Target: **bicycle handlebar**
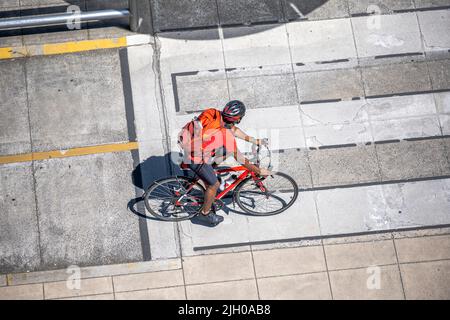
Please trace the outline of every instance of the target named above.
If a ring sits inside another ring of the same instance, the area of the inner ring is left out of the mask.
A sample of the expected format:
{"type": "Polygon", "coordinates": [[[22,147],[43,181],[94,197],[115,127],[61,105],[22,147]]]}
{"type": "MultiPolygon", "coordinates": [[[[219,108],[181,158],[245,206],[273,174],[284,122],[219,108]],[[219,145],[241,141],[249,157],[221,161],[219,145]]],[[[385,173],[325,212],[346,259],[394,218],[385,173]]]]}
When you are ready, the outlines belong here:
{"type": "Polygon", "coordinates": [[[261,152],[260,152],[262,147],[264,147],[266,149],[267,153],[267,157],[269,160],[269,164],[267,169],[269,169],[272,167],[271,158],[271,152],[268,146],[266,145],[253,145],[252,149],[252,153],[254,157],[256,165],[259,166],[260,166],[262,158],[261,160],[260,156],[261,152]]]}

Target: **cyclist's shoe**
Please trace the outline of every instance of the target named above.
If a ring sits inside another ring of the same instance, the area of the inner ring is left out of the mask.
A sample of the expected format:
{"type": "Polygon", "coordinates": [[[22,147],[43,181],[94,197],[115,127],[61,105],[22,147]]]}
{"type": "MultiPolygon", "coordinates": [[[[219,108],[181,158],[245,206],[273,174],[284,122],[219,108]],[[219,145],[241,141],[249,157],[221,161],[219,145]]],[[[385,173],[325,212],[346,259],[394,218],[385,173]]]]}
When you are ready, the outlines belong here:
{"type": "Polygon", "coordinates": [[[216,214],[212,211],[209,211],[211,212],[208,215],[204,215],[204,214],[200,212],[197,216],[197,218],[198,220],[211,226],[216,226],[225,220],[224,219],[222,216],[216,214]]]}

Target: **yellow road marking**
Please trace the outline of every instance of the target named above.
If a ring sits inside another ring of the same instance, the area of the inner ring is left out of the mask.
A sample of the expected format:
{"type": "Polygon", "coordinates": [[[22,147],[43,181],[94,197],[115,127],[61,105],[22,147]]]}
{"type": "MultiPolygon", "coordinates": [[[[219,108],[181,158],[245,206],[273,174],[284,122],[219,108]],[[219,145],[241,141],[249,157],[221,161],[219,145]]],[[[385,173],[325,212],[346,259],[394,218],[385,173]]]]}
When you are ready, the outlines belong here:
{"type": "Polygon", "coordinates": [[[16,163],[25,162],[29,162],[33,160],[33,155],[31,154],[25,154],[21,155],[5,156],[0,156],[0,164],[16,163]]]}
{"type": "Polygon", "coordinates": [[[12,55],[13,49],[14,48],[8,47],[6,48],[0,48],[0,59],[9,59],[13,58],[13,53],[12,55]]]}
{"type": "Polygon", "coordinates": [[[138,142],[130,142],[128,143],[118,144],[102,145],[87,147],[45,152],[40,152],[18,155],[0,156],[0,164],[6,164],[26,162],[59,158],[77,157],[78,156],[98,154],[106,153],[121,152],[136,150],[138,149],[138,142]]]}
{"type": "Polygon", "coordinates": [[[0,60],[3,59],[9,59],[23,57],[29,56],[36,55],[33,50],[36,48],[32,47],[9,47],[7,48],[0,48],[0,60]]]}
{"type": "Polygon", "coordinates": [[[101,49],[117,48],[127,46],[127,39],[124,37],[116,39],[87,40],[83,41],[72,42],[53,44],[47,44],[43,45],[43,55],[51,55],[89,51],[101,49]]]}
{"type": "Polygon", "coordinates": [[[0,48],[0,60],[7,59],[18,58],[28,56],[53,55],[89,51],[103,49],[119,48],[127,46],[128,42],[126,37],[122,37],[115,39],[109,39],[89,40],[70,42],[50,44],[15,47],[10,47],[0,48]]]}

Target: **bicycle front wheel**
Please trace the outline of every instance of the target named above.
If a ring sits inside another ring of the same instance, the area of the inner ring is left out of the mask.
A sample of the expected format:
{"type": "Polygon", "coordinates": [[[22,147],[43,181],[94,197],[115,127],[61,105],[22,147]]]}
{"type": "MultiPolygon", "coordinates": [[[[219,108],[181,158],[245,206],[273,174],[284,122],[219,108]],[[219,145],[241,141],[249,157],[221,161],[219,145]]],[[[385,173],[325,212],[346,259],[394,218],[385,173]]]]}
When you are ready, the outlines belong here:
{"type": "Polygon", "coordinates": [[[146,208],[151,214],[160,220],[169,221],[181,221],[193,218],[203,206],[205,189],[199,183],[195,183],[185,177],[175,177],[157,181],[151,186],[143,196],[146,208]]]}
{"type": "Polygon", "coordinates": [[[235,192],[235,200],[239,207],[245,212],[252,215],[261,216],[267,216],[279,214],[283,212],[293,205],[297,199],[299,191],[296,182],[289,176],[285,174],[276,172],[272,175],[257,181],[252,178],[245,180],[242,184],[238,186],[235,192]]]}

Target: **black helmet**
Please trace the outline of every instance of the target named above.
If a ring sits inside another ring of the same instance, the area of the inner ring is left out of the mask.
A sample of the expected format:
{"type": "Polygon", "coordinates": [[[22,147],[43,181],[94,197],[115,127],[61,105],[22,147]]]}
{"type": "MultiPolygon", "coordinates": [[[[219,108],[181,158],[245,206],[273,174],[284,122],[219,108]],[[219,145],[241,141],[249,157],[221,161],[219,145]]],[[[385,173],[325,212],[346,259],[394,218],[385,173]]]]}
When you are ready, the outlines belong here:
{"type": "Polygon", "coordinates": [[[244,117],[246,112],[246,108],[244,104],[240,101],[236,100],[233,100],[228,103],[225,107],[222,113],[222,117],[225,122],[228,123],[238,123],[244,117]]]}

